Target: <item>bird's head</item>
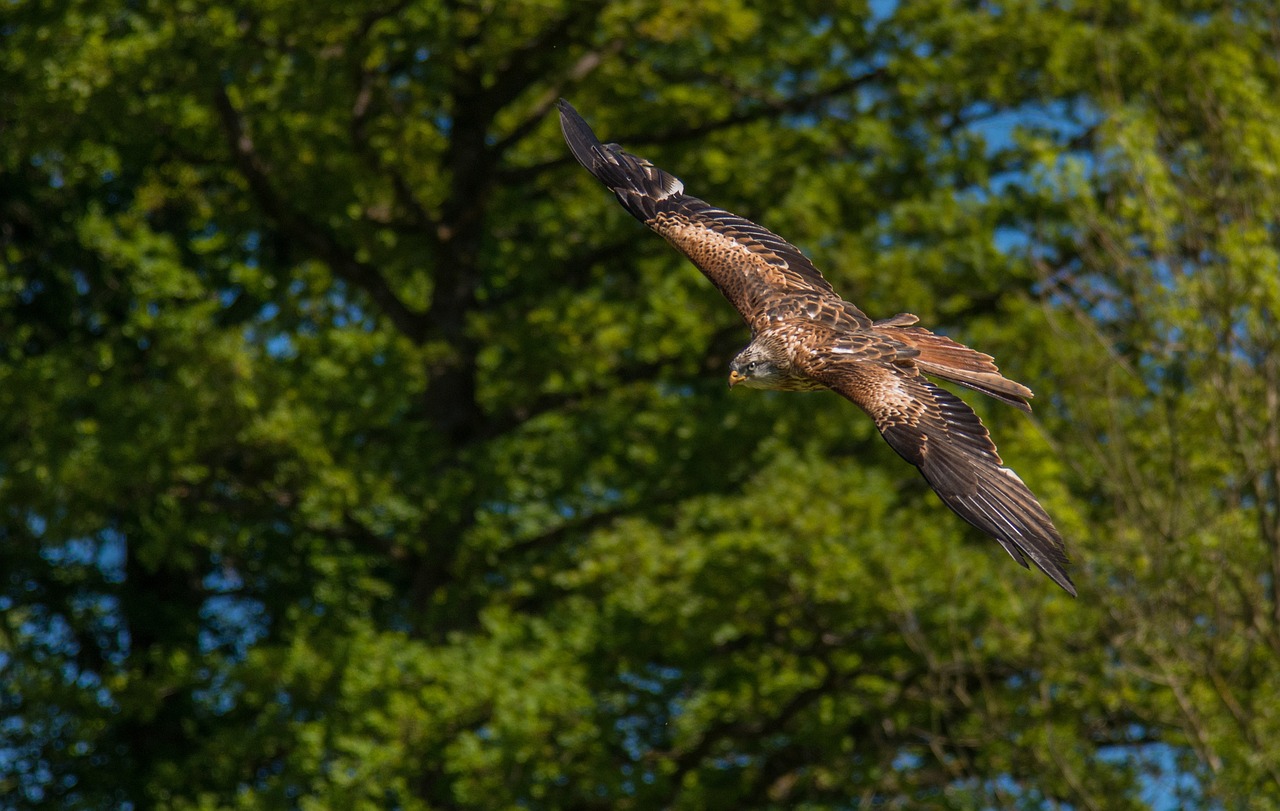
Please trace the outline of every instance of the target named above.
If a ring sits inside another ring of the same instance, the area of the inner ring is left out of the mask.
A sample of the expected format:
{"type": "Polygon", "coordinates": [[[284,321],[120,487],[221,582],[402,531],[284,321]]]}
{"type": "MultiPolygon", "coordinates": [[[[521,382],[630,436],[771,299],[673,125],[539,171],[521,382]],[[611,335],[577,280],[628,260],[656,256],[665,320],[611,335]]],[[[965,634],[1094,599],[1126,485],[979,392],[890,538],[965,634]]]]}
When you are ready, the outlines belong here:
{"type": "Polygon", "coordinates": [[[770,343],[757,341],[751,344],[741,351],[729,364],[729,382],[730,388],[739,384],[749,388],[768,389],[789,389],[792,376],[787,370],[786,356],[770,343]]]}

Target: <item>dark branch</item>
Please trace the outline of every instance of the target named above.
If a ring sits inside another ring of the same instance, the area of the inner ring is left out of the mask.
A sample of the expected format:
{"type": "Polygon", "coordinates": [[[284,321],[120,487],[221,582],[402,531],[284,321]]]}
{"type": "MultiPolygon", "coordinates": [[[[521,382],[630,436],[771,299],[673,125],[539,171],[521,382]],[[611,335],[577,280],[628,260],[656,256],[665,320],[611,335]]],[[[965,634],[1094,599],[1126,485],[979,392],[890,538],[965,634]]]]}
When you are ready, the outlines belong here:
{"type": "MultiPolygon", "coordinates": [[[[886,74],[882,68],[853,77],[823,89],[784,98],[763,100],[749,108],[719,119],[694,125],[676,127],[653,134],[634,133],[610,136],[609,140],[625,144],[656,145],[682,142],[702,137],[715,132],[783,115],[808,111],[816,105],[882,78],[886,74]]],[[[524,181],[548,171],[573,162],[571,156],[565,154],[552,160],[527,166],[510,168],[499,172],[499,179],[505,182],[517,182],[524,181]]]]}
{"type": "Polygon", "coordinates": [[[582,55],[563,78],[555,83],[539,98],[532,111],[524,120],[493,145],[492,152],[499,156],[536,130],[568,85],[579,82],[597,68],[604,60],[606,56],[619,52],[626,43],[622,40],[616,40],[604,49],[590,51],[582,55]]]}
{"type": "Polygon", "coordinates": [[[676,143],[698,138],[717,131],[783,115],[796,114],[811,111],[815,106],[832,98],[848,93],[885,76],[885,69],[877,69],[867,73],[848,78],[829,87],[784,98],[762,100],[752,107],[718,120],[697,125],[675,127],[663,132],[646,136],[636,135],[633,139],[638,143],[659,144],[676,143]]]}
{"type": "MultiPolygon", "coordinates": [[[[412,189],[401,171],[386,164],[378,153],[369,143],[367,125],[375,109],[374,81],[379,73],[366,67],[364,58],[352,59],[352,81],[355,91],[351,112],[350,135],[354,149],[371,171],[389,178],[397,204],[408,214],[409,223],[394,222],[379,223],[393,227],[397,232],[414,234],[435,241],[439,225],[412,189]]],[[[363,50],[369,31],[378,21],[397,14],[409,5],[410,0],[401,0],[386,9],[374,11],[366,15],[351,40],[351,50],[356,51],[363,50]]],[[[407,67],[407,61],[403,64],[391,64],[389,73],[396,74],[407,67]]]]}
{"type": "Polygon", "coordinates": [[[241,114],[231,101],[224,86],[219,84],[214,87],[213,101],[236,168],[245,179],[257,204],[286,236],[309,253],[327,264],[336,275],[365,292],[402,333],[416,343],[423,343],[428,333],[428,322],[422,313],[409,309],[375,268],[358,260],[350,250],[342,245],[335,234],[294,207],[276,191],[271,181],[269,168],[258,152],[241,114]]]}

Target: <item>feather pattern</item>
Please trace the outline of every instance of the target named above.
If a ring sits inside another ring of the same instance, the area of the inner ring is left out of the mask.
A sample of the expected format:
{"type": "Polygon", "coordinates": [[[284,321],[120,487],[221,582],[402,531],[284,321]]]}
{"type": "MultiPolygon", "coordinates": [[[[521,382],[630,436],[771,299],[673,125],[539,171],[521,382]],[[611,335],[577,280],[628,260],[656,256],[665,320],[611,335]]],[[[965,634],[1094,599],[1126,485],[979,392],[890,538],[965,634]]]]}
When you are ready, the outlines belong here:
{"type": "Polygon", "coordinates": [[[1027,401],[1034,396],[1030,389],[1001,375],[991,356],[972,349],[944,336],[935,334],[921,327],[876,324],[878,328],[917,351],[916,364],[924,372],[978,391],[1029,413],[1032,409],[1027,401]]]}
{"type": "Polygon", "coordinates": [[[974,411],[959,398],[922,377],[916,369],[901,366],[862,364],[850,368],[843,364],[829,365],[816,375],[833,389],[865,410],[872,418],[883,437],[898,454],[918,468],[943,502],[963,519],[997,540],[1016,561],[1025,567],[1029,559],[1074,597],[1077,591],[1065,568],[1067,561],[1063,539],[1044,509],[1023,481],[1004,464],[988,432],[974,411]]]}
{"type": "Polygon", "coordinates": [[[808,303],[824,308],[827,315],[847,320],[851,326],[869,326],[872,322],[857,307],[841,299],[814,265],[795,246],[757,224],[684,193],[684,185],[675,177],[613,144],[602,144],[587,124],[567,102],[560,101],[561,129],[573,155],[588,171],[613,191],[623,207],[687,256],[732,303],[755,332],[765,327],[771,320],[769,309],[779,303],[779,297],[789,294],[800,296],[808,303]]]}
{"type": "Polygon", "coordinates": [[[966,521],[996,539],[1022,567],[1032,562],[1074,597],[1077,591],[1066,571],[1067,560],[1062,537],[1027,486],[1002,461],[986,429],[970,406],[924,377],[925,373],[963,385],[1029,412],[1030,389],[1001,375],[992,357],[916,325],[920,319],[907,312],[873,322],[859,308],[840,298],[818,270],[797,248],[761,226],[686,194],[681,180],[614,144],[602,144],[572,106],[560,101],[561,130],[575,158],[613,192],[623,207],[687,256],[739,311],[753,332],[753,341],[730,363],[730,383],[741,382],[750,387],[795,391],[832,389],[867,411],[891,448],[917,468],[947,506],[966,521]]]}

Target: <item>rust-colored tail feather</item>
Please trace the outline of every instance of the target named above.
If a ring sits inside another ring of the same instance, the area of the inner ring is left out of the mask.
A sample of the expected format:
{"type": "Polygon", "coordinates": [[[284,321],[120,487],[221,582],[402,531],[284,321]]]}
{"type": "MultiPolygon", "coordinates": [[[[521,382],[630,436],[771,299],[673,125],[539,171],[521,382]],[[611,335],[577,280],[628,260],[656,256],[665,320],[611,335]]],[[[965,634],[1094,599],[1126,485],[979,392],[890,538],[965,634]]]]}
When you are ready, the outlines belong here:
{"type": "Polygon", "coordinates": [[[972,349],[941,335],[935,334],[921,327],[892,326],[889,322],[900,320],[899,315],[878,324],[885,333],[917,350],[919,354],[914,360],[917,367],[927,374],[971,388],[1029,413],[1031,408],[1028,402],[1034,395],[1030,389],[1001,375],[991,356],[972,349]]]}

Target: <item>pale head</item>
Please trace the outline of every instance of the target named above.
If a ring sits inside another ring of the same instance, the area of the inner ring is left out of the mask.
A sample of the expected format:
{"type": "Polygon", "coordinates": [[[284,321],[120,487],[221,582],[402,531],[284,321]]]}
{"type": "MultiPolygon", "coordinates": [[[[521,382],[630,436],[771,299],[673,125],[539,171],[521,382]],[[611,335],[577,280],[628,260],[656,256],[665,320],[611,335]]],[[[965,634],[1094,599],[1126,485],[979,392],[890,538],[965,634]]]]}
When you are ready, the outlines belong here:
{"type": "Polygon", "coordinates": [[[758,337],[730,362],[729,387],[740,385],[750,388],[780,390],[810,390],[825,387],[795,370],[784,348],[776,341],[758,337]]]}

